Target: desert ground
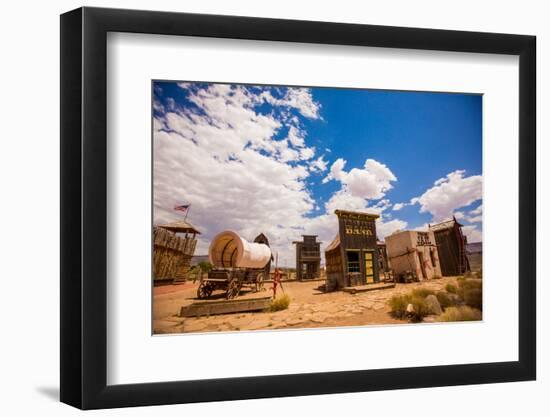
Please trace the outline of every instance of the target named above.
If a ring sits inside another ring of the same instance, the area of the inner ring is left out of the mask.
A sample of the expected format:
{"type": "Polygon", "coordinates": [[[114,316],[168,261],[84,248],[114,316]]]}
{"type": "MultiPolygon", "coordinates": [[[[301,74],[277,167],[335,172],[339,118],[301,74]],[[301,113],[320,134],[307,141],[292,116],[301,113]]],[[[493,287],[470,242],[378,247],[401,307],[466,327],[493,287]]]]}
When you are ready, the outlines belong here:
{"type": "MultiPolygon", "coordinates": [[[[420,287],[438,291],[443,290],[448,283],[456,284],[456,277],[446,277],[418,283],[398,284],[395,287],[354,294],[338,291],[327,293],[316,290],[323,281],[299,282],[283,282],[284,294],[289,296],[291,301],[288,309],[275,312],[257,312],[225,314],[200,317],[179,317],[181,307],[197,301],[196,294],[198,283],[187,282],[183,284],[161,286],[153,288],[153,334],[186,333],[228,331],[272,330],[277,329],[328,327],[375,325],[388,324],[407,324],[407,321],[394,319],[390,314],[390,309],[387,301],[394,295],[402,295],[420,287]]],[[[240,299],[272,295],[272,283],[266,283],[264,291],[257,293],[241,293],[240,299]]],[[[224,299],[222,292],[212,294],[212,301],[224,299]]],[[[424,322],[437,321],[434,317],[427,317],[424,322]]],[[[278,295],[283,293],[278,287],[278,295]]]]}

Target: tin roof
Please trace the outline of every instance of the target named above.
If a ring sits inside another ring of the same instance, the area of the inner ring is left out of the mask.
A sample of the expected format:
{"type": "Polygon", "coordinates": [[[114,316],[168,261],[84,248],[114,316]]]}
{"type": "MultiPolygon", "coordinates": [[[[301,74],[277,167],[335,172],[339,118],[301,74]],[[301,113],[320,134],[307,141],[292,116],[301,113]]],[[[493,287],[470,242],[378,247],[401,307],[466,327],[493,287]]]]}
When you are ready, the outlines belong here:
{"type": "Polygon", "coordinates": [[[459,227],[460,227],[464,226],[456,221],[456,218],[453,217],[453,219],[447,220],[443,222],[433,225],[429,225],[429,230],[432,231],[439,231],[448,229],[453,228],[456,223],[459,227]]]}
{"type": "Polygon", "coordinates": [[[325,248],[325,252],[328,252],[333,250],[337,248],[340,244],[340,238],[339,234],[337,234],[333,241],[325,248]]]}

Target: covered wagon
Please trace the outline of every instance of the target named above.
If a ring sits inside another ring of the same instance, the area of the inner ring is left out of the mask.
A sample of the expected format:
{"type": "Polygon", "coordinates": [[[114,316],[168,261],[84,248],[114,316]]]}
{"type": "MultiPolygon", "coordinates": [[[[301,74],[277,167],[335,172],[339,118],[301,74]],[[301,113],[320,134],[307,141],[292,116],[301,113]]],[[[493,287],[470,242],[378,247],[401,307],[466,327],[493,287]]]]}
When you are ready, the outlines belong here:
{"type": "Polygon", "coordinates": [[[269,277],[272,255],[267,238],[262,234],[256,237],[253,242],[249,242],[233,231],[224,231],[215,236],[210,245],[208,254],[210,262],[213,266],[206,277],[202,277],[196,295],[201,299],[210,297],[213,291],[220,290],[225,291],[227,300],[238,296],[244,285],[255,291],[260,291],[263,287],[263,281],[269,277]]]}

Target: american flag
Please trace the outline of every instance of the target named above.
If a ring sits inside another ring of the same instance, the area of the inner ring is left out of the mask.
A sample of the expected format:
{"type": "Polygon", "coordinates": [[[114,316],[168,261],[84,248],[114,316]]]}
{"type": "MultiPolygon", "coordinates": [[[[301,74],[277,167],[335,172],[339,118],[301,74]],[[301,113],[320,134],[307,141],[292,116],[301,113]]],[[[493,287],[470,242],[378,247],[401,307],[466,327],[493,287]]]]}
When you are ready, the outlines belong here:
{"type": "Polygon", "coordinates": [[[175,205],[174,210],[184,212],[186,212],[190,206],[190,204],[185,204],[187,205],[182,205],[176,206],[175,205]]]}

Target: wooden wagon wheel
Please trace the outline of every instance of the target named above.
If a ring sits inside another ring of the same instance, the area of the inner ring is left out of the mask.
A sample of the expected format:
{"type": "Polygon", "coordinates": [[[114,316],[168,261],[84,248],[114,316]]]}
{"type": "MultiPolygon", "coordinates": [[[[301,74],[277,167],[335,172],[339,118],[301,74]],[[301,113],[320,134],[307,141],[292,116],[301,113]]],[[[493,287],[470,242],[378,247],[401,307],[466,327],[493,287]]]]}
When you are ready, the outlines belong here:
{"type": "Polygon", "coordinates": [[[205,281],[201,281],[201,282],[197,290],[197,297],[200,299],[209,298],[213,291],[213,287],[209,282],[205,281]]]}
{"type": "Polygon", "coordinates": [[[228,300],[234,298],[239,295],[241,287],[241,281],[237,278],[232,278],[229,282],[227,290],[226,297],[228,300]]]}

